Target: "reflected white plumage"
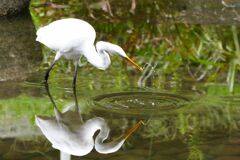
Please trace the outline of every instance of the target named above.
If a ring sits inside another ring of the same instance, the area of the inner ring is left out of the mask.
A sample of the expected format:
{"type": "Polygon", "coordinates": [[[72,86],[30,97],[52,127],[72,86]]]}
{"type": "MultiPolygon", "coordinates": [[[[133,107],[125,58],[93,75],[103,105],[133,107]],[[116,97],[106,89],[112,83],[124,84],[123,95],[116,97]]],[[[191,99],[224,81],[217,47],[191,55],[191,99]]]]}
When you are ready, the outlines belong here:
{"type": "Polygon", "coordinates": [[[62,152],[61,157],[64,157],[61,159],[71,159],[67,157],[71,155],[80,156],[86,155],[91,152],[95,146],[96,151],[100,153],[106,154],[115,152],[119,150],[129,136],[141,126],[142,121],[140,121],[126,132],[126,134],[117,139],[110,142],[105,142],[109,135],[110,130],[105,120],[101,117],[97,117],[90,119],[85,122],[82,122],[82,118],[78,111],[77,106],[68,106],[66,111],[62,113],[55,108],[54,107],[55,114],[55,118],[54,116],[50,117],[42,116],[36,116],[35,121],[37,125],[41,130],[48,140],[52,143],[52,147],[57,149],[62,152]]]}
{"type": "Polygon", "coordinates": [[[111,62],[110,58],[109,53],[113,54],[118,55],[123,58],[124,58],[137,68],[137,69],[142,71],[143,69],[127,56],[123,49],[119,46],[108,42],[100,41],[96,43],[96,49],[94,43],[96,37],[96,33],[93,27],[88,23],[82,20],[73,18],[69,18],[65,19],[58,20],[53,22],[48,25],[41,28],[37,31],[37,36],[36,40],[40,42],[56,52],[56,55],[53,63],[49,69],[48,69],[45,77],[45,81],[47,82],[49,73],[56,61],[63,57],[67,59],[73,60],[75,65],[75,74],[74,78],[76,78],[77,71],[77,65],[81,55],[85,56],[90,63],[99,69],[104,70],[110,66],[111,62]]]}

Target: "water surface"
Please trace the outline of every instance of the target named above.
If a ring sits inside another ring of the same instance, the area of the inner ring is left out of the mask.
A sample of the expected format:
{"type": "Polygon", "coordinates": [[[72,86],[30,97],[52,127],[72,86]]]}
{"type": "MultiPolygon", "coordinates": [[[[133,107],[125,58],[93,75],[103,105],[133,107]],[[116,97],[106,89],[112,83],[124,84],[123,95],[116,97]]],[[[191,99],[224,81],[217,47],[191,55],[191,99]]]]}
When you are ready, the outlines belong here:
{"type": "MultiPolygon", "coordinates": [[[[239,36],[239,3],[233,0],[201,2],[203,1],[187,1],[156,2],[154,5],[147,2],[138,3],[135,10],[133,1],[114,3],[110,0],[111,12],[102,2],[85,4],[62,1],[44,4],[40,1],[32,3],[32,17],[37,28],[55,19],[63,17],[77,17],[89,20],[96,27],[98,38],[114,42],[122,46],[131,53],[134,60],[145,68],[142,74],[117,57],[111,57],[112,61],[111,67],[105,71],[101,71],[82,61],[78,74],[77,85],[77,96],[79,103],[80,112],[84,121],[97,117],[104,118],[111,130],[108,142],[123,134],[136,123],[141,120],[145,123],[130,136],[121,149],[115,153],[104,155],[93,150],[90,154],[82,157],[72,156],[72,159],[109,159],[113,160],[122,159],[181,160],[224,159],[231,160],[240,159],[239,114],[240,97],[238,55],[235,35],[239,36]],[[231,78],[234,78],[233,92],[229,92],[231,85],[231,78]],[[114,23],[103,23],[99,26],[99,21],[114,23]],[[75,5],[79,7],[70,10],[75,5]]],[[[0,159],[6,160],[15,159],[59,159],[59,151],[52,148],[50,143],[35,124],[35,115],[48,116],[54,116],[54,111],[43,84],[44,73],[53,58],[53,53],[42,46],[40,52],[40,45],[34,40],[35,32],[32,20],[27,15],[16,19],[4,19],[1,23],[0,29],[6,31],[4,35],[0,35],[2,54],[0,69],[1,73],[0,92],[0,159]],[[19,35],[20,31],[14,32],[17,28],[27,34],[19,35]],[[18,24],[24,22],[24,27],[18,24]]],[[[72,88],[73,65],[62,59],[54,68],[49,81],[49,88],[54,100],[61,111],[66,110],[66,106],[74,104],[72,88]]]]}

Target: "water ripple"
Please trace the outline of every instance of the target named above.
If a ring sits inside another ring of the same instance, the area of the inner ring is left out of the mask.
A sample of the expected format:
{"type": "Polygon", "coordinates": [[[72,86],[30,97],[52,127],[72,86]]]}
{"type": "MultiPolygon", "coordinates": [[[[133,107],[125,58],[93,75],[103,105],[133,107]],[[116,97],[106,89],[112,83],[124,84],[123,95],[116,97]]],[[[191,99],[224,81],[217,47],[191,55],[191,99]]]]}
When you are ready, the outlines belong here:
{"type": "Polygon", "coordinates": [[[121,92],[119,93],[114,93],[101,95],[94,97],[94,101],[97,106],[99,106],[98,109],[105,110],[110,110],[113,112],[121,112],[125,114],[136,114],[140,115],[149,113],[150,114],[155,115],[172,113],[172,111],[174,111],[184,106],[190,99],[187,98],[176,94],[161,93],[153,92],[121,92]]]}

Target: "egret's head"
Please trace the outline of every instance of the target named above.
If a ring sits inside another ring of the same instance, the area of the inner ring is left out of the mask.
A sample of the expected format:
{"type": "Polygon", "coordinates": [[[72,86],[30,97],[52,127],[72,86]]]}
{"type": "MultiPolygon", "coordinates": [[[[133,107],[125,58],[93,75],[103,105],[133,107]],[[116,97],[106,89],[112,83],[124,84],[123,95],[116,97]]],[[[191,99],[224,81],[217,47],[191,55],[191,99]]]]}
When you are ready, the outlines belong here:
{"type": "Polygon", "coordinates": [[[115,55],[114,54],[124,58],[125,59],[136,68],[141,71],[143,71],[143,69],[130,58],[127,55],[123,49],[119,46],[108,42],[100,41],[98,43],[97,41],[96,47],[98,52],[100,52],[104,51],[110,54],[111,54],[115,55]]]}
{"type": "Polygon", "coordinates": [[[118,50],[117,48],[116,54],[117,54],[122,57],[126,60],[132,65],[136,68],[141,71],[143,71],[142,67],[141,67],[136,63],[129,57],[127,55],[121,47],[117,46],[118,50]]]}

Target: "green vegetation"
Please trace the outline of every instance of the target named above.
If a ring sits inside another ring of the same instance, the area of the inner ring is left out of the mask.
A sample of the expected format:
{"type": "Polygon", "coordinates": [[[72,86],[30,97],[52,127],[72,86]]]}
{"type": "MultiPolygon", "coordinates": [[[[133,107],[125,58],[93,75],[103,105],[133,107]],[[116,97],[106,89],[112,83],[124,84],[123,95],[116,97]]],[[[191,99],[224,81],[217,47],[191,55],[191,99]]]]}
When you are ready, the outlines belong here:
{"type": "Polygon", "coordinates": [[[32,124],[34,123],[35,115],[36,113],[41,114],[52,114],[53,112],[51,103],[47,98],[43,98],[24,96],[20,96],[12,99],[4,99],[0,100],[0,104],[1,122],[4,123],[4,119],[8,117],[11,117],[11,120],[13,117],[13,121],[18,121],[20,117],[21,118],[24,117],[28,119],[32,124]]]}
{"type": "MultiPolygon", "coordinates": [[[[109,41],[116,43],[122,46],[131,56],[135,56],[138,62],[143,66],[148,62],[154,67],[155,73],[161,73],[167,75],[171,74],[174,79],[182,79],[194,82],[227,82],[230,93],[234,91],[234,84],[239,82],[239,78],[235,79],[239,69],[240,56],[239,45],[239,32],[237,26],[205,25],[193,25],[182,23],[178,18],[180,13],[176,11],[169,11],[167,3],[164,1],[151,4],[144,2],[138,2],[138,9],[127,11],[128,5],[131,6],[130,2],[126,3],[119,2],[123,8],[115,6],[113,2],[100,2],[75,1],[77,0],[63,1],[57,0],[55,1],[40,0],[31,2],[31,14],[37,28],[59,18],[76,17],[84,19],[90,22],[95,28],[97,32],[97,39],[109,41]],[[148,15],[152,16],[146,24],[146,21],[148,15]],[[144,14],[140,15],[132,13],[135,11],[144,14]],[[169,19],[162,15],[168,14],[169,19]],[[147,8],[143,9],[145,5],[147,8]],[[97,14],[101,16],[96,17],[97,14]],[[155,15],[157,13],[160,15],[155,15]]],[[[45,60],[44,64],[51,62],[48,57],[50,51],[44,51],[45,60]]],[[[62,71],[69,72],[69,65],[64,62],[62,71]]]]}

